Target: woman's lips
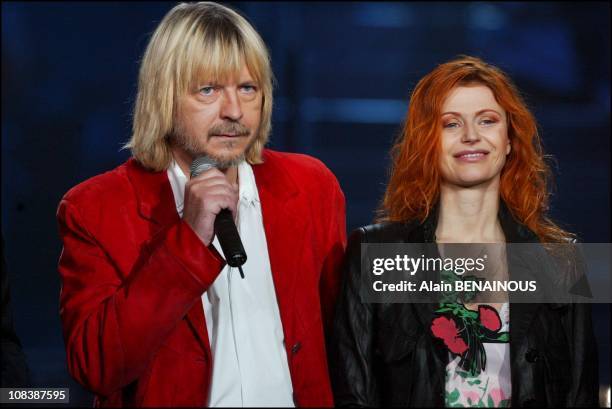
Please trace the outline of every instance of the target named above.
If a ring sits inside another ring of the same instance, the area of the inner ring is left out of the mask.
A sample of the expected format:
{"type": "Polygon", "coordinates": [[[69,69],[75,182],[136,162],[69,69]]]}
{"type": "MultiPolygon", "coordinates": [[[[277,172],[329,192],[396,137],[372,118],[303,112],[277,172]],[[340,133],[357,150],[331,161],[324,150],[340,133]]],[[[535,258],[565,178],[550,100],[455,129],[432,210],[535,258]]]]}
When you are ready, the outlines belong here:
{"type": "Polygon", "coordinates": [[[467,162],[477,162],[483,160],[487,156],[489,152],[484,150],[476,150],[474,151],[462,151],[455,154],[453,156],[460,161],[467,162]]]}

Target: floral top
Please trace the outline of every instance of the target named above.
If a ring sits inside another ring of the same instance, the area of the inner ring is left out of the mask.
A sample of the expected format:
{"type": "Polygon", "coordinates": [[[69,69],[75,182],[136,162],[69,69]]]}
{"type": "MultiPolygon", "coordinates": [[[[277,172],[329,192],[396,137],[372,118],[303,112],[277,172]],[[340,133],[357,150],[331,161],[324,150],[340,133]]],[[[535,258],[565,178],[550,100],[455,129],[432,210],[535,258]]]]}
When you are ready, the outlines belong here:
{"type": "Polygon", "coordinates": [[[484,304],[478,305],[478,311],[469,310],[460,302],[442,302],[436,312],[438,316],[432,320],[431,329],[433,336],[443,343],[450,355],[451,360],[446,368],[445,397],[445,406],[456,407],[509,407],[511,392],[509,336],[509,303],[503,303],[499,312],[491,306],[484,304]]]}
{"type": "MultiPolygon", "coordinates": [[[[510,371],[510,351],[508,341],[491,343],[485,340],[483,344],[486,364],[483,370],[476,374],[472,374],[460,366],[461,356],[456,356],[446,367],[445,407],[508,407],[510,403],[511,392],[510,371]]],[[[503,303],[499,313],[499,318],[501,322],[500,332],[509,332],[509,303],[503,303]]]]}

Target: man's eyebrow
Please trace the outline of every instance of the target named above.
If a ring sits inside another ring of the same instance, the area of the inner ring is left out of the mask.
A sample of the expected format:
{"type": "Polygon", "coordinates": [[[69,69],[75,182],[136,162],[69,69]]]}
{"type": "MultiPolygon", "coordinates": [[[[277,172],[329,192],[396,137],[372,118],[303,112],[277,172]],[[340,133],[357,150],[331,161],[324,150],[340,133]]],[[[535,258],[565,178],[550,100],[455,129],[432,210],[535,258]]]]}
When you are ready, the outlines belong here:
{"type": "Polygon", "coordinates": [[[215,80],[203,80],[201,81],[195,81],[195,85],[196,87],[211,86],[215,86],[219,84],[219,82],[215,80]]]}

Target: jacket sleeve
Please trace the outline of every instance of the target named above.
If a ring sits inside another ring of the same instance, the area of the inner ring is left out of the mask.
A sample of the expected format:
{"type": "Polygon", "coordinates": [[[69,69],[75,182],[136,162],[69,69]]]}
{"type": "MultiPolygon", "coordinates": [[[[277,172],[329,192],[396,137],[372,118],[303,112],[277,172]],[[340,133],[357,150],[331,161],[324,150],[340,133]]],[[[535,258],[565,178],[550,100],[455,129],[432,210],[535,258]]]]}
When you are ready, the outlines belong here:
{"type": "Polygon", "coordinates": [[[60,299],[60,313],[67,353],[68,369],[72,376],[86,388],[100,395],[108,395],[137,379],[144,371],[153,356],[171,332],[201,295],[212,283],[223,267],[224,261],[217,252],[203,245],[193,230],[181,220],[163,229],[142,248],[139,259],[127,277],[122,278],[119,270],[90,231],[74,203],[64,198],[59,204],[57,216],[63,247],[58,267],[62,283],[60,299]]]}
{"type": "MultiPolygon", "coordinates": [[[[576,298],[571,297],[572,302],[568,303],[568,309],[562,318],[563,325],[570,353],[571,365],[571,382],[566,401],[567,407],[595,407],[599,405],[598,357],[597,348],[592,322],[592,311],[591,304],[580,302],[576,298]]],[[[587,279],[585,256],[580,243],[573,239],[570,246],[571,252],[574,256],[568,259],[562,256],[560,267],[562,272],[561,276],[566,280],[564,289],[571,295],[583,295],[587,296],[591,294],[590,287],[587,279]],[[576,283],[581,284],[576,292],[576,283]]]]}
{"type": "Polygon", "coordinates": [[[595,407],[599,406],[598,391],[599,387],[597,347],[592,325],[591,304],[581,303],[569,304],[569,309],[564,318],[564,326],[571,354],[571,383],[567,403],[567,407],[595,407]]]}
{"type": "Polygon", "coordinates": [[[343,281],[334,319],[330,349],[330,356],[331,378],[336,406],[358,406],[375,407],[380,405],[374,369],[374,317],[373,304],[362,302],[360,295],[361,277],[361,244],[364,239],[365,233],[363,229],[358,229],[351,234],[348,241],[347,250],[342,266],[343,274],[343,281]]]}
{"type": "Polygon", "coordinates": [[[331,328],[333,316],[333,312],[340,288],[341,278],[341,263],[344,255],[346,244],[346,223],[345,200],[344,196],[337,181],[332,175],[333,180],[329,203],[331,216],[329,223],[325,226],[327,233],[325,256],[319,284],[321,307],[325,332],[328,335],[331,328]]]}

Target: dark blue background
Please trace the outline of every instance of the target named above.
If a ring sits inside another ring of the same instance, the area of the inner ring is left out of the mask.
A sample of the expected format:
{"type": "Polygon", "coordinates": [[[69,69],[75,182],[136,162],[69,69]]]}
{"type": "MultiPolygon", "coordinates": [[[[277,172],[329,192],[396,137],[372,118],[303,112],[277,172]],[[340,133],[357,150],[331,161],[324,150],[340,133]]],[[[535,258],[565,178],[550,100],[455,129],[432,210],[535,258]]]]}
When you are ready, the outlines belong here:
{"type": "MultiPolygon", "coordinates": [[[[370,223],[385,185],[389,150],[405,114],[410,92],[416,82],[436,65],[463,53],[479,56],[505,70],[514,79],[538,119],[546,151],[557,159],[555,170],[557,188],[552,199],[551,215],[585,242],[610,242],[610,7],[608,2],[508,3],[264,3],[230,2],[252,21],[270,48],[277,83],[271,148],[312,154],[325,162],[337,176],[346,195],[348,229],[370,223]]],[[[130,153],[118,149],[130,136],[131,109],[135,93],[138,65],[149,35],[174,3],[80,3],[76,2],[34,3],[2,2],[2,231],[5,238],[17,331],[22,340],[36,386],[71,386],[71,404],[91,404],[91,396],[75,384],[67,374],[58,310],[60,284],[56,266],[61,247],[54,214],[61,196],[73,185],[122,163],[130,153]]],[[[594,306],[600,354],[602,383],[609,383],[609,305],[594,306]]]]}

